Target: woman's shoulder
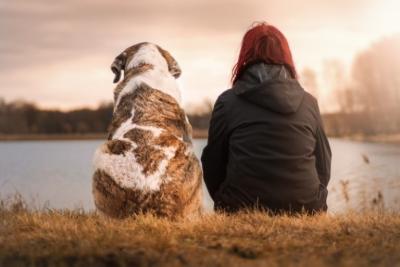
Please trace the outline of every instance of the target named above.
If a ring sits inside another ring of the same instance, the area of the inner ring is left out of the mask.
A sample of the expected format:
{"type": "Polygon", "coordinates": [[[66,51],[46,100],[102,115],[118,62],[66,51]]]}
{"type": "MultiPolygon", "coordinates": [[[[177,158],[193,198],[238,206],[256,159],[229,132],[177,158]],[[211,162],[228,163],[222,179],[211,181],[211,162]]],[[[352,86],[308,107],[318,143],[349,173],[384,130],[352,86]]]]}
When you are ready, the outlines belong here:
{"type": "Polygon", "coordinates": [[[238,101],[237,96],[232,89],[233,88],[231,88],[222,92],[218,97],[215,103],[215,104],[214,108],[218,108],[220,110],[228,111],[232,108],[231,107],[236,105],[237,101],[238,101]]]}
{"type": "Polygon", "coordinates": [[[312,107],[317,110],[319,110],[318,102],[317,98],[313,96],[313,95],[306,91],[305,92],[304,97],[304,101],[306,101],[306,103],[312,107]]]}
{"type": "Polygon", "coordinates": [[[216,104],[223,104],[227,106],[228,106],[233,103],[235,103],[240,100],[236,94],[235,94],[233,89],[231,88],[222,92],[218,97],[216,101],[216,104]]]}
{"type": "Polygon", "coordinates": [[[217,101],[226,101],[232,98],[234,95],[232,88],[228,89],[227,89],[220,94],[217,99],[217,101]]]}

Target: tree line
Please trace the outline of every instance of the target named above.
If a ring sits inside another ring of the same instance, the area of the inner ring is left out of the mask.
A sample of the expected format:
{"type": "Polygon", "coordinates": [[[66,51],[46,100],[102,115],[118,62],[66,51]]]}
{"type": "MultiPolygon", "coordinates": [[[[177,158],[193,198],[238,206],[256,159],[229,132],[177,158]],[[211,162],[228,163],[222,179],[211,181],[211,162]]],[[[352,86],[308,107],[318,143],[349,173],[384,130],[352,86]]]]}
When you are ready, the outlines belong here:
{"type": "MultiPolygon", "coordinates": [[[[93,109],[89,108],[84,108],[68,111],[64,111],[38,108],[35,104],[21,100],[17,101],[7,102],[0,98],[0,134],[5,135],[14,134],[83,134],[106,133],[112,118],[113,107],[113,103],[104,103],[93,109]]],[[[189,119],[194,129],[208,129],[210,115],[210,111],[197,113],[188,114],[189,119]]]]}
{"type": "MultiPolygon", "coordinates": [[[[21,101],[6,102],[0,98],[0,135],[47,134],[105,134],[111,121],[112,117],[113,107],[112,103],[104,103],[93,109],[88,108],[84,108],[68,111],[41,109],[32,103],[21,101]]],[[[356,134],[368,135],[398,133],[400,132],[400,112],[392,113],[396,111],[374,110],[376,111],[360,111],[348,112],[340,111],[336,113],[324,114],[322,116],[325,125],[326,131],[329,136],[344,136],[356,134]]],[[[197,112],[193,112],[187,116],[194,130],[208,130],[212,106],[197,112]]]]}
{"type": "MultiPolygon", "coordinates": [[[[330,88],[332,93],[331,98],[333,103],[337,103],[338,107],[337,112],[329,114],[324,114],[323,118],[326,130],[330,136],[343,136],[356,134],[367,135],[400,133],[400,34],[383,38],[375,42],[368,48],[356,55],[349,70],[348,70],[338,61],[328,61],[325,65],[324,75],[327,84],[330,88]]],[[[302,74],[303,81],[306,88],[310,90],[314,95],[318,95],[318,88],[315,75],[311,70],[307,69],[302,74]]]]}

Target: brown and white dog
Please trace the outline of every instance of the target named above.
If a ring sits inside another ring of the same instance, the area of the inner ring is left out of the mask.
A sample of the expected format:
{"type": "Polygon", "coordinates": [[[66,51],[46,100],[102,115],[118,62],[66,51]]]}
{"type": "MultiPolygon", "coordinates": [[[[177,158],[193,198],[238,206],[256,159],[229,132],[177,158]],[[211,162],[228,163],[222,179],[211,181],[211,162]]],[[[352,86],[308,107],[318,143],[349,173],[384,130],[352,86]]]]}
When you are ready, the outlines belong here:
{"type": "Polygon", "coordinates": [[[114,112],[109,131],[108,141],[97,149],[94,159],[93,192],[95,204],[98,210],[108,216],[122,218],[133,214],[150,212],[156,215],[171,218],[192,217],[201,213],[202,181],[202,172],[199,162],[192,149],[191,127],[183,110],[180,105],[180,93],[176,79],[180,76],[181,71],[175,59],[166,51],[153,43],[140,43],[128,48],[115,58],[111,68],[115,75],[114,84],[119,81],[123,69],[125,78],[114,89],[114,112]]]}

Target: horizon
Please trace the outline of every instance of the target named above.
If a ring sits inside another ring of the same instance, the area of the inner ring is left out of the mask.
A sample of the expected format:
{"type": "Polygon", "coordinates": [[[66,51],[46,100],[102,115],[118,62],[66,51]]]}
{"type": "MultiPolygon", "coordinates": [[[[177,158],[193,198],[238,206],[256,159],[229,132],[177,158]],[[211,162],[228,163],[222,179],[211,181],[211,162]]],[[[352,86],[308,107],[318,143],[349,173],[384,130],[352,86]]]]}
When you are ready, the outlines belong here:
{"type": "Polygon", "coordinates": [[[45,0],[33,3],[19,1],[0,2],[0,35],[7,36],[0,46],[0,81],[2,85],[0,96],[8,102],[18,99],[34,102],[39,108],[69,110],[84,107],[94,108],[102,102],[112,102],[113,76],[109,67],[115,56],[128,46],[143,41],[155,42],[170,52],[177,60],[183,71],[180,81],[183,98],[183,106],[188,109],[209,101],[213,102],[219,94],[230,87],[229,81],[231,70],[238,53],[242,36],[254,21],[265,21],[279,28],[288,39],[298,73],[308,69],[315,74],[321,111],[325,113],[336,110],[337,104],[332,99],[334,92],[333,86],[325,76],[327,65],[334,63],[344,68],[346,77],[350,73],[355,56],[367,49],[374,43],[382,39],[400,33],[400,26],[396,12],[400,6],[395,0],[339,1],[324,3],[314,0],[298,3],[290,3],[291,9],[287,9],[288,0],[278,2],[253,0],[247,3],[237,1],[203,2],[187,1],[183,3],[173,0],[158,2],[154,0],[143,3],[131,3],[120,1],[91,1],[83,3],[76,0],[65,3],[55,3],[45,0]],[[229,7],[229,17],[223,15],[229,7]]]}

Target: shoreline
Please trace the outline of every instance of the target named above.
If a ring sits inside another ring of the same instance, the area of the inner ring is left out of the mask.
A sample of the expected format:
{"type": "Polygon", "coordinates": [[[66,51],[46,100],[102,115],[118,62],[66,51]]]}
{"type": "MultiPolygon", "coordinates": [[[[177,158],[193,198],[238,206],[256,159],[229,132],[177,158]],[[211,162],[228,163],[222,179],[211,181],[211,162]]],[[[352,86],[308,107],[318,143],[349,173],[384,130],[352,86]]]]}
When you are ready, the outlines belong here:
{"type": "MultiPolygon", "coordinates": [[[[83,140],[107,140],[107,133],[89,133],[87,134],[0,134],[0,141],[61,141],[78,140],[76,141],[83,140]]],[[[207,138],[208,134],[208,130],[193,130],[193,138],[207,138]]]]}
{"type": "Polygon", "coordinates": [[[12,134],[13,135],[0,135],[0,141],[55,141],[60,140],[58,141],[69,140],[103,140],[107,138],[107,134],[102,134],[98,133],[100,134],[20,134],[16,135],[12,134]]]}
{"type": "MultiPolygon", "coordinates": [[[[88,134],[12,134],[8,135],[0,134],[0,141],[51,141],[88,140],[107,140],[107,133],[90,133],[88,134]]],[[[388,134],[366,135],[356,134],[352,135],[340,136],[327,136],[330,138],[335,138],[342,139],[359,142],[369,142],[374,143],[389,144],[400,145],[400,133],[396,134],[388,134]]],[[[208,136],[208,130],[202,129],[200,130],[193,130],[193,138],[200,139],[206,139],[208,136]]]]}
{"type": "Polygon", "coordinates": [[[398,134],[386,134],[366,135],[358,134],[343,136],[328,136],[331,137],[338,138],[359,142],[367,142],[374,143],[387,144],[400,145],[400,133],[396,133],[398,134]]]}

